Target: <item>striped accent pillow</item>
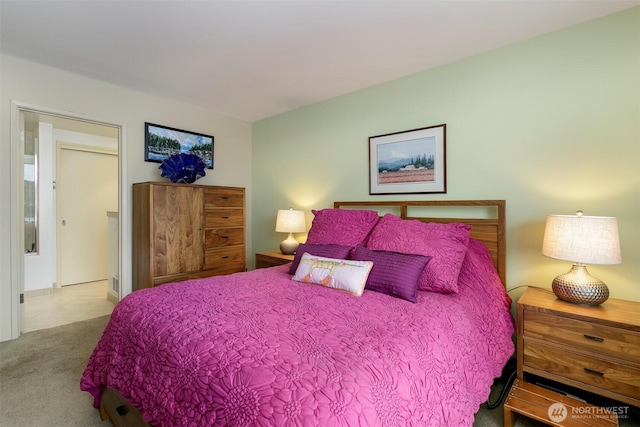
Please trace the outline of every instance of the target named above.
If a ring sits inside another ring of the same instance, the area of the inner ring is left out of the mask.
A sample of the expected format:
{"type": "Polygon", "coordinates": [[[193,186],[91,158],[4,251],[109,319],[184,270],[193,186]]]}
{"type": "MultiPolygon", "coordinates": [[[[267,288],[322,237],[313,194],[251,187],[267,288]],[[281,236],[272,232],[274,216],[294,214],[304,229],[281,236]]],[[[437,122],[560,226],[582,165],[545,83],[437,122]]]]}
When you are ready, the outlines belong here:
{"type": "Polygon", "coordinates": [[[372,250],[359,245],[355,250],[354,260],[363,261],[373,261],[373,267],[366,282],[365,289],[379,292],[415,303],[419,280],[426,266],[432,258],[428,256],[398,253],[396,252],[372,250]]]}

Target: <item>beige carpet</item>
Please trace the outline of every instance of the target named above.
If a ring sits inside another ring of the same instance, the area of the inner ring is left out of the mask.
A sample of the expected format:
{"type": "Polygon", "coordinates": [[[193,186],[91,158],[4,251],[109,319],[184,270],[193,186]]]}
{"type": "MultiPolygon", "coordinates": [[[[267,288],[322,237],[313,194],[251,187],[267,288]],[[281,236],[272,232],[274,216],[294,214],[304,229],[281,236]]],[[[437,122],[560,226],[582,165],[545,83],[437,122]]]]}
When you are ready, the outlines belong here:
{"type": "MultiPolygon", "coordinates": [[[[98,318],[53,328],[26,333],[16,340],[0,343],[0,427],[91,427],[95,426],[110,427],[110,422],[101,422],[98,410],[93,408],[91,395],[79,389],[79,381],[87,361],[105,326],[109,316],[103,316],[98,318]]],[[[502,406],[494,410],[488,410],[484,404],[476,416],[473,427],[501,427],[503,423],[503,413],[502,406]]],[[[516,427],[537,427],[543,424],[518,416],[516,427]]],[[[491,395],[492,401],[496,400],[502,385],[497,384],[491,395]]],[[[626,426],[639,425],[635,423],[620,424],[626,426]]]]}
{"type": "Polygon", "coordinates": [[[102,332],[110,316],[103,316],[98,318],[47,329],[25,333],[17,340],[0,343],[0,427],[38,427],[42,426],[63,427],[89,427],[96,426],[109,427],[109,423],[102,423],[98,411],[92,407],[92,397],[79,389],[79,381],[88,359],[102,332]]]}

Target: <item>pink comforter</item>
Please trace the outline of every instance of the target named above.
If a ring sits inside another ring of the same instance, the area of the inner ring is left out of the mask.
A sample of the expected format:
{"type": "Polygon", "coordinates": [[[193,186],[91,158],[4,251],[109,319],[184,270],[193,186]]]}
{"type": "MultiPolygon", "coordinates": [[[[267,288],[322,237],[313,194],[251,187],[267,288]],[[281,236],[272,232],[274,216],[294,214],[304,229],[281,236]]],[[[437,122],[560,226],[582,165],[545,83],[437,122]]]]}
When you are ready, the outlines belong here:
{"type": "Polygon", "coordinates": [[[513,352],[513,320],[509,310],[510,302],[482,245],[472,240],[460,277],[460,293],[451,296],[420,290],[416,304],[367,290],[360,298],[336,290],[292,281],[286,266],[172,284],[134,292],[118,303],[81,379],[81,389],[90,392],[98,405],[101,387],[115,388],[142,412],[145,420],[156,426],[430,426],[471,426],[480,404],[487,399],[492,382],[513,352]]]}

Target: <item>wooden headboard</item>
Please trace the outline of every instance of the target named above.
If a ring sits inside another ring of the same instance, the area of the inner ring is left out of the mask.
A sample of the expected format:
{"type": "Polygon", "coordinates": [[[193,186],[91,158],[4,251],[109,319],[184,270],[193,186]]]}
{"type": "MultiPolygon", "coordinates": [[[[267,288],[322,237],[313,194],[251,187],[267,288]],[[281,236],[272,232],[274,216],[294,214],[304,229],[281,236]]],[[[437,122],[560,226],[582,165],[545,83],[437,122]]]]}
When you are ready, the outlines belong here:
{"type": "Polygon", "coordinates": [[[506,235],[505,200],[473,200],[451,201],[376,201],[354,202],[334,202],[334,208],[357,209],[368,209],[378,211],[381,216],[387,213],[392,213],[404,219],[415,219],[425,222],[435,222],[446,223],[455,222],[471,225],[471,237],[484,243],[490,253],[502,283],[506,286],[506,235]]]}

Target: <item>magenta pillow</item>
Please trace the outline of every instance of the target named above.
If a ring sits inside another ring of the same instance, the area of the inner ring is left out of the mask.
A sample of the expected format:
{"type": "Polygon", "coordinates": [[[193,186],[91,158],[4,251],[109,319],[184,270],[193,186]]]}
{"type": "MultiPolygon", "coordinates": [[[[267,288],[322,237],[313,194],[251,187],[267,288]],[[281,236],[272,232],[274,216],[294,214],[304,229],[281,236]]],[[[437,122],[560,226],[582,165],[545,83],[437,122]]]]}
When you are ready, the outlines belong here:
{"type": "Polygon", "coordinates": [[[365,289],[383,293],[392,296],[401,298],[414,303],[416,302],[416,296],[419,280],[424,270],[431,258],[430,256],[404,254],[395,252],[371,250],[359,245],[355,250],[354,260],[361,261],[373,261],[373,267],[366,282],[365,289]]]}
{"type": "Polygon", "coordinates": [[[378,221],[379,217],[377,211],[365,210],[331,209],[325,209],[321,210],[312,210],[314,217],[311,227],[308,234],[306,243],[321,244],[335,244],[355,247],[366,242],[367,237],[378,221]]]}
{"type": "Polygon", "coordinates": [[[444,293],[458,293],[458,277],[467,249],[470,233],[470,225],[455,223],[425,223],[418,220],[405,220],[387,213],[378,223],[372,232],[366,246],[370,249],[431,256],[432,258],[424,270],[418,285],[418,289],[444,293]]]}
{"type": "Polygon", "coordinates": [[[334,244],[313,244],[305,243],[299,245],[289,270],[289,274],[295,274],[302,256],[305,252],[319,257],[324,257],[338,259],[347,259],[353,248],[352,246],[346,246],[334,244]]]}

